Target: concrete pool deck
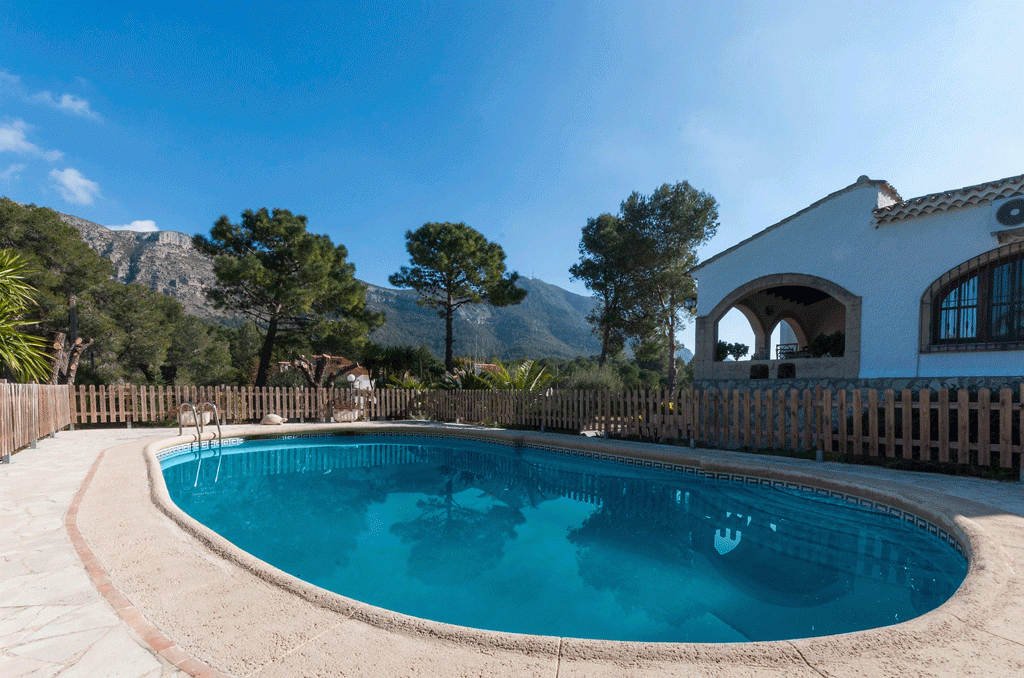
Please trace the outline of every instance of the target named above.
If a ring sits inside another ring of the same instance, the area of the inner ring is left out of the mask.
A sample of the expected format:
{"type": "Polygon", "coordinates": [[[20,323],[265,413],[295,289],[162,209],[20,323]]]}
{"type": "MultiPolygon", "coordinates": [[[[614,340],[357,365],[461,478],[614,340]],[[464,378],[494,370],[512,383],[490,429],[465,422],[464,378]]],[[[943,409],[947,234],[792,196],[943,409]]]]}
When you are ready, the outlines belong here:
{"type": "MultiPolygon", "coordinates": [[[[943,527],[973,549],[970,574],[955,596],[935,611],[899,625],[848,634],[790,641],[731,644],[623,643],[492,633],[422,621],[367,606],[304,584],[244,554],[164,506],[158,492],[151,492],[145,447],[176,432],[168,429],[106,429],[62,433],[14,456],[12,464],[0,466],[0,673],[4,676],[315,676],[685,676],[1020,676],[1024,668],[1024,485],[733,453],[517,432],[486,432],[549,445],[579,444],[683,464],[837,488],[911,510],[943,527]]],[[[337,429],[339,425],[225,426],[225,436],[337,429]]]]}

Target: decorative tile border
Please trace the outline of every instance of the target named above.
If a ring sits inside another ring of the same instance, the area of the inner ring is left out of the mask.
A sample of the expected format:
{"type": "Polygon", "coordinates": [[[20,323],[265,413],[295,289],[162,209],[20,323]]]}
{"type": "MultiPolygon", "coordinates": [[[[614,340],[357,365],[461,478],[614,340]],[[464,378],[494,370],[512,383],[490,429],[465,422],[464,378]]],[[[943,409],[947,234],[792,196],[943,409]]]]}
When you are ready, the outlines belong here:
{"type": "MultiPolygon", "coordinates": [[[[196,442],[189,442],[158,450],[155,455],[157,460],[160,461],[184,451],[194,453],[196,449],[196,442]]],[[[200,442],[200,449],[209,449],[214,446],[213,442],[219,442],[225,447],[241,445],[247,439],[240,437],[234,437],[230,438],[225,438],[219,441],[205,440],[200,442]]],[[[293,438],[297,436],[286,436],[281,439],[293,438]]]]}
{"type": "MultiPolygon", "coordinates": [[[[274,436],[233,437],[224,439],[224,446],[236,446],[248,440],[280,440],[343,437],[409,437],[445,440],[469,441],[516,449],[542,450],[559,454],[640,467],[644,467],[683,473],[711,480],[763,486],[783,490],[802,492],[845,501],[853,508],[893,516],[940,539],[951,547],[961,556],[969,560],[969,550],[951,534],[937,525],[909,511],[853,494],[847,494],[840,491],[787,481],[726,472],[710,472],[698,466],[667,463],[615,454],[610,454],[561,446],[529,444],[522,440],[506,440],[468,434],[376,431],[352,431],[320,432],[274,436]]],[[[185,449],[194,453],[196,443],[192,442],[157,451],[157,459],[162,460],[185,449]]],[[[213,441],[202,441],[201,448],[208,448],[213,441]]]]}

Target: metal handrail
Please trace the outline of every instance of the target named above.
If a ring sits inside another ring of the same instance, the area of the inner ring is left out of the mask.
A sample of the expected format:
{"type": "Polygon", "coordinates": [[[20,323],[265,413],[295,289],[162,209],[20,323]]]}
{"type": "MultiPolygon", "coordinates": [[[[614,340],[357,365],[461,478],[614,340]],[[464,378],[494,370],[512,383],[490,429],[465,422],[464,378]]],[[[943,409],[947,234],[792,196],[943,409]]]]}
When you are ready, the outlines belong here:
{"type": "Polygon", "coordinates": [[[179,405],[178,409],[179,431],[179,435],[183,435],[183,424],[181,414],[186,407],[191,409],[193,416],[193,420],[197,430],[197,471],[193,487],[197,486],[199,474],[202,462],[201,450],[202,432],[202,424],[198,413],[194,405],[190,401],[179,405]]]}
{"type": "Polygon", "coordinates": [[[200,412],[205,412],[208,407],[212,409],[215,423],[217,427],[218,451],[218,464],[215,476],[214,483],[218,481],[222,462],[223,442],[219,413],[217,406],[211,402],[206,402],[200,407],[200,412]]]}
{"type": "Polygon", "coordinates": [[[183,434],[183,425],[181,417],[182,411],[187,407],[191,409],[193,414],[194,422],[196,426],[199,437],[197,441],[201,440],[202,428],[195,406],[191,402],[180,403],[178,408],[179,432],[179,436],[183,434]]]}

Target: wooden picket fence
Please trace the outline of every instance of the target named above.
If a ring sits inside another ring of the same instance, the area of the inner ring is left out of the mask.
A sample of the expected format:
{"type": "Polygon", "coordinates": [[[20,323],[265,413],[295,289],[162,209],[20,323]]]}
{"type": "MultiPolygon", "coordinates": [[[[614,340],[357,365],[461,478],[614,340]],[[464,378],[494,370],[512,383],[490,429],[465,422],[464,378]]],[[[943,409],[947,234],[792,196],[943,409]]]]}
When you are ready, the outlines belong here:
{"type": "Polygon", "coordinates": [[[0,459],[9,460],[11,453],[71,424],[71,413],[67,387],[35,384],[0,383],[0,459]]]}
{"type": "Polygon", "coordinates": [[[1017,389],[1003,388],[996,392],[983,388],[972,394],[969,390],[923,389],[915,394],[909,389],[895,390],[761,390],[707,391],[699,394],[699,430],[694,437],[702,443],[718,447],[802,450],[919,461],[1019,468],[1024,426],[1024,384],[1017,389]]]}
{"type": "Polygon", "coordinates": [[[256,388],[217,386],[141,386],[128,384],[77,386],[69,391],[73,424],[142,423],[169,423],[177,421],[178,408],[185,403],[191,403],[198,409],[207,402],[215,404],[224,422],[237,423],[258,420],[270,413],[278,414],[287,419],[318,421],[331,414],[327,404],[334,401],[348,402],[351,392],[346,389],[316,390],[301,388],[256,388]]]}
{"type": "Polygon", "coordinates": [[[735,449],[785,449],[1009,468],[1019,467],[1024,423],[1024,386],[996,391],[938,390],[904,391],[850,390],[692,390],[560,391],[530,392],[491,390],[442,391],[391,389],[355,392],[345,389],[205,387],[115,386],[78,386],[71,391],[71,421],[77,424],[107,424],[175,421],[178,406],[184,402],[216,404],[225,422],[255,421],[272,412],[291,420],[325,421],[337,412],[342,420],[408,418],[567,431],[593,430],[614,436],[666,440],[693,440],[699,445],[735,449]]]}

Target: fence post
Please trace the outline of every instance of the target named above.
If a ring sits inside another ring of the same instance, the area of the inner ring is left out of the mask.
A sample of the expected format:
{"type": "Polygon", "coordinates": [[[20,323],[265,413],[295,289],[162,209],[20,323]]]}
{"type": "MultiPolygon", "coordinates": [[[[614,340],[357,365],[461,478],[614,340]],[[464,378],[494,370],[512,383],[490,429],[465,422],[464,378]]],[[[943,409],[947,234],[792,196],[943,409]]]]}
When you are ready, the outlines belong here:
{"type": "Polygon", "coordinates": [[[819,463],[824,461],[824,454],[826,442],[826,432],[827,430],[829,452],[831,449],[831,434],[832,430],[831,405],[831,389],[822,390],[819,384],[815,388],[816,418],[818,433],[816,459],[819,463]]]}
{"type": "Polygon", "coordinates": [[[901,413],[902,421],[901,428],[902,452],[901,456],[905,459],[911,459],[913,446],[912,415],[913,406],[911,389],[903,389],[901,395],[901,413]]]}
{"type": "Polygon", "coordinates": [[[978,392],[978,409],[977,430],[978,452],[978,464],[986,467],[991,464],[991,421],[992,417],[991,400],[991,391],[987,388],[980,388],[978,392]]]}
{"type": "Polygon", "coordinates": [[[918,398],[919,426],[919,459],[922,461],[930,461],[932,457],[931,420],[931,393],[930,389],[924,388],[919,391],[918,398]]]}
{"type": "Polygon", "coordinates": [[[1012,468],[1012,407],[1013,393],[1011,389],[1007,388],[1002,388],[999,394],[1000,401],[999,414],[999,466],[1002,468],[1012,468]]]}

